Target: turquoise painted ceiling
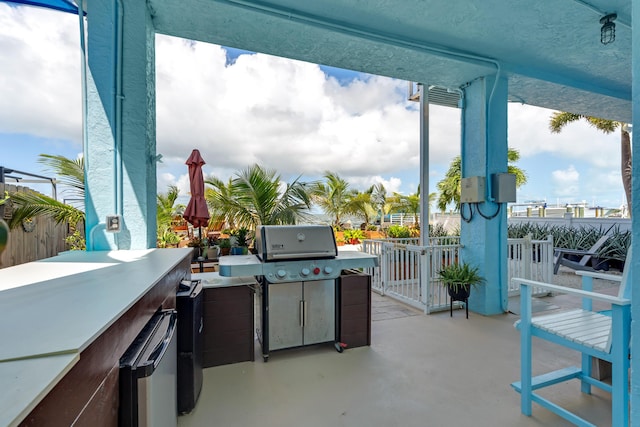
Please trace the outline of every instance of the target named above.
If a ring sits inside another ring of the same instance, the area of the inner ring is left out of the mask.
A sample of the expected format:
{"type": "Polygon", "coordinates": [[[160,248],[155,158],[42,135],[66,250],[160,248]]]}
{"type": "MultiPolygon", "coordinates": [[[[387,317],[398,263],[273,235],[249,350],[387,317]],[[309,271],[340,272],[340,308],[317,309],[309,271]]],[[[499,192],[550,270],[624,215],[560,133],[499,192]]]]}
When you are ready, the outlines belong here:
{"type": "Polygon", "coordinates": [[[628,122],[631,122],[631,0],[314,0],[148,0],[156,30],[160,33],[348,69],[451,88],[459,88],[480,77],[498,72],[509,81],[509,94],[512,101],[628,122]],[[600,41],[600,18],[608,13],[617,13],[615,42],[604,46],[600,41]]]}

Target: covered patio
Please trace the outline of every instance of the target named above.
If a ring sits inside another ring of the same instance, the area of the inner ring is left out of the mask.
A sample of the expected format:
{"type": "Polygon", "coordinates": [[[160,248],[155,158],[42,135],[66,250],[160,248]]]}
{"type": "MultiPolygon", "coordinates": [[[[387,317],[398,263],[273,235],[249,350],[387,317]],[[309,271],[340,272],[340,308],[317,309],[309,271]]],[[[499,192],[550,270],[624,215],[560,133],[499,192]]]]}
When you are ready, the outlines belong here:
{"type": "MultiPolygon", "coordinates": [[[[517,102],[631,123],[640,115],[640,93],[631,76],[640,74],[640,31],[632,32],[632,22],[640,20],[640,5],[629,0],[449,1],[324,0],[317,2],[230,0],[86,0],[79,5],[86,14],[86,49],[85,110],[86,214],[87,258],[94,252],[143,250],[156,247],[156,176],[154,36],[159,33],[422,83],[421,160],[422,217],[428,218],[429,101],[427,88],[433,86],[460,95],[462,177],[475,177],[486,185],[466,207],[473,213],[461,226],[462,260],[478,266],[488,284],[470,298],[471,318],[449,318],[447,314],[406,316],[374,321],[372,345],[338,354],[332,349],[316,348],[285,353],[268,363],[241,363],[207,370],[203,395],[194,413],[180,419],[180,425],[385,425],[515,425],[564,425],[562,420],[543,410],[535,410],[532,418],[519,414],[519,397],[508,385],[518,378],[519,342],[508,308],[506,250],[506,203],[491,184],[493,177],[507,171],[507,102],[517,102]],[[615,12],[615,39],[603,39],[601,18],[615,12]],[[123,229],[117,233],[107,233],[105,218],[119,215],[123,229]]],[[[609,425],[609,397],[597,393],[586,397],[572,384],[558,386],[556,400],[600,425],[609,425]]],[[[534,370],[550,370],[557,363],[578,356],[537,344],[534,370]]],[[[631,401],[640,400],[640,373],[632,358],[631,401]]],[[[633,230],[640,229],[640,197],[633,197],[633,230]]],[[[640,349],[640,325],[632,325],[632,346],[640,349]]],[[[640,425],[640,405],[631,406],[631,425],[640,425]]],[[[627,262],[636,270],[640,267],[640,247],[627,262]]],[[[640,319],[640,304],[634,300],[632,315],[640,319]]],[[[633,175],[638,175],[640,160],[633,161],[633,175]]],[[[632,146],[639,147],[640,139],[633,133],[632,146]]],[[[636,182],[633,195],[640,195],[636,182]]]]}

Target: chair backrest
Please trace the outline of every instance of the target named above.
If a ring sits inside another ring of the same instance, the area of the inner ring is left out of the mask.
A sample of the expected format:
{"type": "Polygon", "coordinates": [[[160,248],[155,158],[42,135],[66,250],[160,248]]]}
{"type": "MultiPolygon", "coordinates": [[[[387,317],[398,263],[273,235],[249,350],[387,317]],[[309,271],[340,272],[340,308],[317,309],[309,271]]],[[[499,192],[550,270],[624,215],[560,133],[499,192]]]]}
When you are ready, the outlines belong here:
{"type": "Polygon", "coordinates": [[[631,283],[631,259],[632,251],[630,246],[627,253],[622,277],[618,294],[619,298],[631,299],[631,292],[632,288],[631,283]]]}
{"type": "MultiPolygon", "coordinates": [[[[605,234],[605,235],[601,236],[591,248],[589,248],[589,252],[593,253],[597,253],[604,244],[609,238],[611,236],[605,234]]],[[[587,264],[591,259],[593,255],[585,255],[581,258],[580,263],[582,265],[587,265],[587,264]]]]}

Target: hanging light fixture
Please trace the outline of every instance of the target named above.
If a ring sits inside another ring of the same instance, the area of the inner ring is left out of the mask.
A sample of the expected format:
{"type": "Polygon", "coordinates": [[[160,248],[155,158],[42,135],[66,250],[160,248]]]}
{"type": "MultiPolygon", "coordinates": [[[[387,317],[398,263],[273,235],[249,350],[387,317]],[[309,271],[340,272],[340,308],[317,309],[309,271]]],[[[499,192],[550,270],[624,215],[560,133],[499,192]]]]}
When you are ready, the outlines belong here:
{"type": "Polygon", "coordinates": [[[613,13],[605,16],[600,19],[600,23],[602,24],[601,31],[601,43],[605,45],[609,44],[615,41],[615,24],[613,21],[617,18],[617,14],[613,13]]]}

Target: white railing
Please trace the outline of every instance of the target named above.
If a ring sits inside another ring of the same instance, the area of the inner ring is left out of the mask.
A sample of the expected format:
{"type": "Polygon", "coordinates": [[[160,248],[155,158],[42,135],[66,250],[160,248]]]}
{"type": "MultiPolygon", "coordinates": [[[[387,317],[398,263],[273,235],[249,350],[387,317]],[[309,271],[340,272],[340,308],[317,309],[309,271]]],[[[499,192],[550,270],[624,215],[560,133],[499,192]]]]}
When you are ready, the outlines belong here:
{"type": "Polygon", "coordinates": [[[433,311],[447,309],[449,301],[447,293],[439,281],[437,274],[442,265],[446,265],[458,261],[459,237],[448,237],[440,238],[434,237],[429,239],[431,244],[425,247],[416,245],[418,239],[403,239],[367,240],[363,241],[363,251],[369,253],[377,255],[379,260],[379,268],[368,269],[367,273],[371,274],[373,289],[383,295],[391,296],[428,313],[433,311]],[[422,276],[427,280],[419,280],[422,276]]]}
{"type": "MultiPolygon", "coordinates": [[[[430,237],[428,246],[417,246],[417,239],[364,240],[362,244],[362,250],[367,253],[378,255],[379,267],[366,270],[372,277],[372,289],[380,294],[390,296],[429,313],[448,309],[450,301],[446,290],[437,275],[442,266],[458,262],[459,249],[461,248],[459,237],[430,237]]],[[[508,239],[507,253],[509,286],[511,277],[524,277],[551,283],[553,269],[553,241],[550,236],[548,240],[533,241],[529,238],[521,239],[508,239]]],[[[515,295],[516,290],[509,287],[509,296],[515,295]]]]}
{"type": "Polygon", "coordinates": [[[385,227],[391,225],[402,225],[400,226],[409,225],[414,225],[416,217],[414,214],[398,213],[390,214],[389,213],[388,218],[384,217],[382,222],[381,226],[385,227]]]}
{"type": "MultiPolygon", "coordinates": [[[[519,284],[514,285],[511,280],[514,276],[547,283],[553,283],[553,236],[548,236],[547,240],[532,240],[530,235],[524,238],[516,239],[508,239],[507,249],[508,267],[508,295],[511,296],[519,295],[520,291],[519,284]]],[[[548,292],[542,289],[533,288],[533,293],[538,296],[547,294],[548,292]]]]}

